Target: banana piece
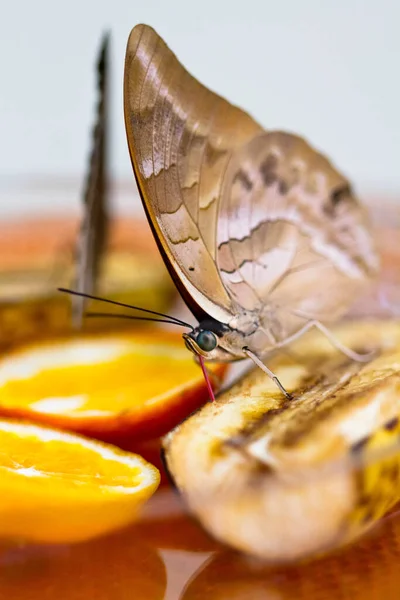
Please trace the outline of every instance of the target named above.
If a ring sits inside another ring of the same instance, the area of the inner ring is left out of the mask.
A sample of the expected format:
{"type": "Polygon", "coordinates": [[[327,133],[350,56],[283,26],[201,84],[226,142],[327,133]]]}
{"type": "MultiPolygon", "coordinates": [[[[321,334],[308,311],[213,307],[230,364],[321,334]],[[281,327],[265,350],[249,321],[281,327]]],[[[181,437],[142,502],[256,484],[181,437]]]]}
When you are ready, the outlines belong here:
{"type": "Polygon", "coordinates": [[[333,332],[344,344],[360,352],[374,350],[376,355],[368,364],[352,362],[339,353],[317,332],[309,334],[290,348],[290,352],[274,358],[267,363],[294,397],[289,401],[279,394],[273,382],[259,369],[255,369],[176,428],[164,440],[166,466],[192,512],[209,532],[218,539],[234,548],[270,561],[291,561],[334,548],[359,536],[390,510],[400,497],[400,322],[390,321],[347,322],[333,332]]]}

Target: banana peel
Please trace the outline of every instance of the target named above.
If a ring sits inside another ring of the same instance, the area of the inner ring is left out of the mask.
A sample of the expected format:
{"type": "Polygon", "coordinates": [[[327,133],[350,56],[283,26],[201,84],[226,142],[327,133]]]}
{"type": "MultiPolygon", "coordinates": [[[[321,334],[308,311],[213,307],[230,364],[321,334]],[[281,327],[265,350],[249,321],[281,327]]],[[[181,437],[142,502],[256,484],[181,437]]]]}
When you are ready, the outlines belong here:
{"type": "Polygon", "coordinates": [[[354,362],[342,355],[318,332],[308,334],[287,352],[274,357],[267,363],[294,397],[288,401],[260,369],[254,369],[231,388],[218,396],[216,402],[207,404],[168,434],[164,440],[166,466],[191,511],[214,537],[235,549],[275,562],[287,562],[326,552],[360,536],[389,511],[400,499],[400,321],[389,320],[345,323],[333,332],[341,342],[360,352],[374,351],[373,358],[367,363],[354,362]]]}

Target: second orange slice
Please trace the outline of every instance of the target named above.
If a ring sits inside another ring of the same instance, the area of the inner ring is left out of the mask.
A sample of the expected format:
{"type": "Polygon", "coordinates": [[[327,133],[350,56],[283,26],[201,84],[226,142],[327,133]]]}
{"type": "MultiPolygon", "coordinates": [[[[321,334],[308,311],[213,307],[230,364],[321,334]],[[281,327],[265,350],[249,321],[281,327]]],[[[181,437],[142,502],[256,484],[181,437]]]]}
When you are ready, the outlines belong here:
{"type": "Polygon", "coordinates": [[[159,483],[158,470],[137,455],[122,451],[115,447],[56,430],[27,423],[0,419],[0,538],[47,543],[75,542],[88,539],[126,525],[135,519],[141,506],[155,491],[159,483]]]}
{"type": "MultiPolygon", "coordinates": [[[[183,344],[181,336],[155,329],[150,331],[126,334],[112,333],[105,335],[80,336],[25,346],[0,358],[0,415],[26,418],[102,439],[116,442],[126,439],[141,441],[162,435],[209,398],[201,370],[183,344]]],[[[211,367],[210,374],[216,386],[226,367],[220,365],[211,367]]]]}

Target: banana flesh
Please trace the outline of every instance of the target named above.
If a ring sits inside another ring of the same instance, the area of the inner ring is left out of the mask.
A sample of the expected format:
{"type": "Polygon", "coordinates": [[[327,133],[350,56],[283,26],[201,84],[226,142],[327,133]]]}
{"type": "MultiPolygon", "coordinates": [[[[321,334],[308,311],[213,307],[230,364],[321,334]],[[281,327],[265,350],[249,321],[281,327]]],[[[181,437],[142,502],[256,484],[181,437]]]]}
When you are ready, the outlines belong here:
{"type": "Polygon", "coordinates": [[[172,431],[164,440],[166,465],[190,510],[213,536],[234,548],[270,561],[289,561],[328,551],[361,535],[390,510],[400,498],[400,322],[388,320],[345,323],[334,331],[340,341],[358,352],[374,351],[374,357],[367,363],[353,362],[335,350],[319,332],[311,333],[290,348],[290,352],[275,357],[267,363],[294,397],[286,400],[261,370],[255,369],[172,431]]]}

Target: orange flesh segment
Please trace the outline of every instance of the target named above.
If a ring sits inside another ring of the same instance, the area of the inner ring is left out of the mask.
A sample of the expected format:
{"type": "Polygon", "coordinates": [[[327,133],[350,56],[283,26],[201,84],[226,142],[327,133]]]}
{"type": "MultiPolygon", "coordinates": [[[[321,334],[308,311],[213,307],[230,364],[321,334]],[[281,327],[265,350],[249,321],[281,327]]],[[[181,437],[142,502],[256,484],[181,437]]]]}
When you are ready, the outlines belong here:
{"type": "Polygon", "coordinates": [[[45,494],[47,487],[53,494],[58,486],[63,487],[63,493],[81,494],[83,489],[88,493],[99,494],[99,486],[104,486],[108,494],[112,494],[117,489],[119,494],[123,488],[132,491],[142,485],[144,479],[141,470],[141,465],[109,452],[100,445],[88,443],[84,440],[56,431],[46,430],[33,425],[2,422],[0,433],[1,442],[0,461],[1,485],[20,479],[22,484],[25,478],[29,478],[29,486],[39,485],[45,494]]]}

